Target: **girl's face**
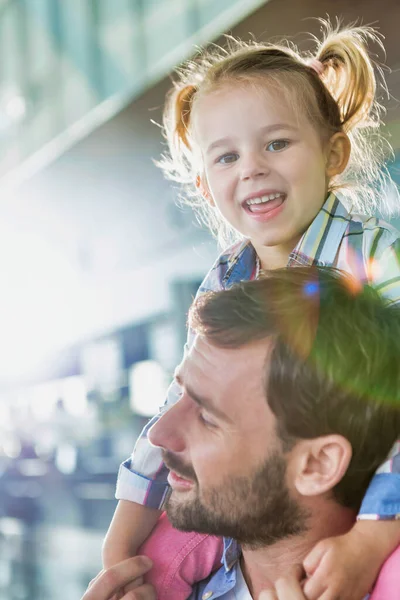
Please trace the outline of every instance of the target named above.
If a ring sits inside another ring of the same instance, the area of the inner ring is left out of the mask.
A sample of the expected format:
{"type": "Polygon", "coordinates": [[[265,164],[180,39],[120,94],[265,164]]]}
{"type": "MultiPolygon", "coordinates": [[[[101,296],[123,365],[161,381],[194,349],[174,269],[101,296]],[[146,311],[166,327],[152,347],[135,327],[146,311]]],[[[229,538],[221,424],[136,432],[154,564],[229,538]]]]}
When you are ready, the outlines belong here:
{"type": "Polygon", "coordinates": [[[296,115],[283,96],[249,84],[247,90],[242,83],[217,90],[198,99],[194,112],[194,135],[200,147],[204,168],[202,185],[210,202],[214,203],[226,220],[245,237],[250,238],[259,256],[265,255],[267,247],[275,247],[290,252],[319,211],[326,198],[328,182],[327,171],[328,154],[318,134],[304,114],[299,111],[296,115]]]}

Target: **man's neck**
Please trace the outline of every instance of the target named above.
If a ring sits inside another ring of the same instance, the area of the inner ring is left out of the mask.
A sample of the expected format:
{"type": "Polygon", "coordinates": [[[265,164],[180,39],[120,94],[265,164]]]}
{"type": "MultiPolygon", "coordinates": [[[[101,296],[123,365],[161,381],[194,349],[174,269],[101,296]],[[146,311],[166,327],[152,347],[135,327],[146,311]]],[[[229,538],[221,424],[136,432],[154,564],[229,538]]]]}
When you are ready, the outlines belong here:
{"type": "Polygon", "coordinates": [[[354,523],[354,512],[336,505],[332,511],[323,511],[310,521],[310,527],[305,534],[288,538],[265,547],[254,550],[244,547],[242,549],[241,568],[252,598],[258,598],[261,591],[273,588],[276,581],[287,574],[291,567],[302,564],[306,556],[319,541],[326,538],[347,533],[354,523]]]}

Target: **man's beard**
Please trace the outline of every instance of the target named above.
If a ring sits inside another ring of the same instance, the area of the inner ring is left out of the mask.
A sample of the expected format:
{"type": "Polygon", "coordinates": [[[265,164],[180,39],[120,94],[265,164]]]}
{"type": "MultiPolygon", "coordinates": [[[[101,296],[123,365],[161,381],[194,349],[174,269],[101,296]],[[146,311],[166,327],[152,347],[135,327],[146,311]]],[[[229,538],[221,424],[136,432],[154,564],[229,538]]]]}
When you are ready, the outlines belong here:
{"type": "Polygon", "coordinates": [[[181,463],[171,452],[163,451],[166,466],[195,483],[195,498],[179,501],[179,494],[172,492],[166,507],[168,517],[173,526],[177,529],[233,538],[243,545],[254,549],[273,544],[281,540],[304,533],[307,529],[308,512],[292,497],[286,484],[286,464],[284,458],[278,453],[272,454],[259,469],[247,476],[222,478],[218,487],[202,490],[201,497],[196,475],[192,467],[181,463]]]}

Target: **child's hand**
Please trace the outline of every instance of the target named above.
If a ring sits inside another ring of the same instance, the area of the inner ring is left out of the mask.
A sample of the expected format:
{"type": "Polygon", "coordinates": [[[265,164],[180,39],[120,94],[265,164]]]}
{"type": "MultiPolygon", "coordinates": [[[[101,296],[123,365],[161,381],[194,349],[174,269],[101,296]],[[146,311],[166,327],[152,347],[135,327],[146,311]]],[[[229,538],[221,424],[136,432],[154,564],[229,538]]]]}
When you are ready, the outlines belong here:
{"type": "Polygon", "coordinates": [[[308,578],[304,586],[304,593],[308,600],[334,600],[338,598],[342,600],[362,600],[372,588],[384,558],[378,557],[376,549],[369,538],[360,534],[353,528],[350,532],[344,535],[327,539],[318,543],[308,555],[304,561],[303,565],[308,578]]]}
{"type": "Polygon", "coordinates": [[[262,591],[257,600],[307,600],[302,589],[302,585],[303,569],[299,566],[295,566],[288,575],[278,580],[275,584],[274,589],[262,591]]]}
{"type": "Polygon", "coordinates": [[[121,598],[121,600],[156,600],[156,595],[153,586],[147,584],[143,584],[143,575],[148,572],[152,565],[152,561],[146,557],[142,556],[138,556],[128,559],[100,572],[90,583],[88,588],[81,600],[112,600],[115,598],[121,598]],[[132,586],[135,591],[127,592],[127,586],[132,586]]]}

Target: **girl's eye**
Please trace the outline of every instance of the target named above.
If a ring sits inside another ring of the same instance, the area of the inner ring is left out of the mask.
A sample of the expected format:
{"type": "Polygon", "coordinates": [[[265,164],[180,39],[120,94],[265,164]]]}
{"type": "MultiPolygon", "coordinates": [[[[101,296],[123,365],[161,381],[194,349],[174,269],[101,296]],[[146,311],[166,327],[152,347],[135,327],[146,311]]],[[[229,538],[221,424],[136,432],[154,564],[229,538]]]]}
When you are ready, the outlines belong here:
{"type": "Polygon", "coordinates": [[[288,140],[274,140],[267,146],[267,150],[271,152],[278,152],[286,148],[289,144],[288,140]]]}
{"type": "Polygon", "coordinates": [[[219,157],[216,162],[222,164],[229,164],[235,162],[238,158],[238,154],[234,153],[228,153],[219,157]]]}

